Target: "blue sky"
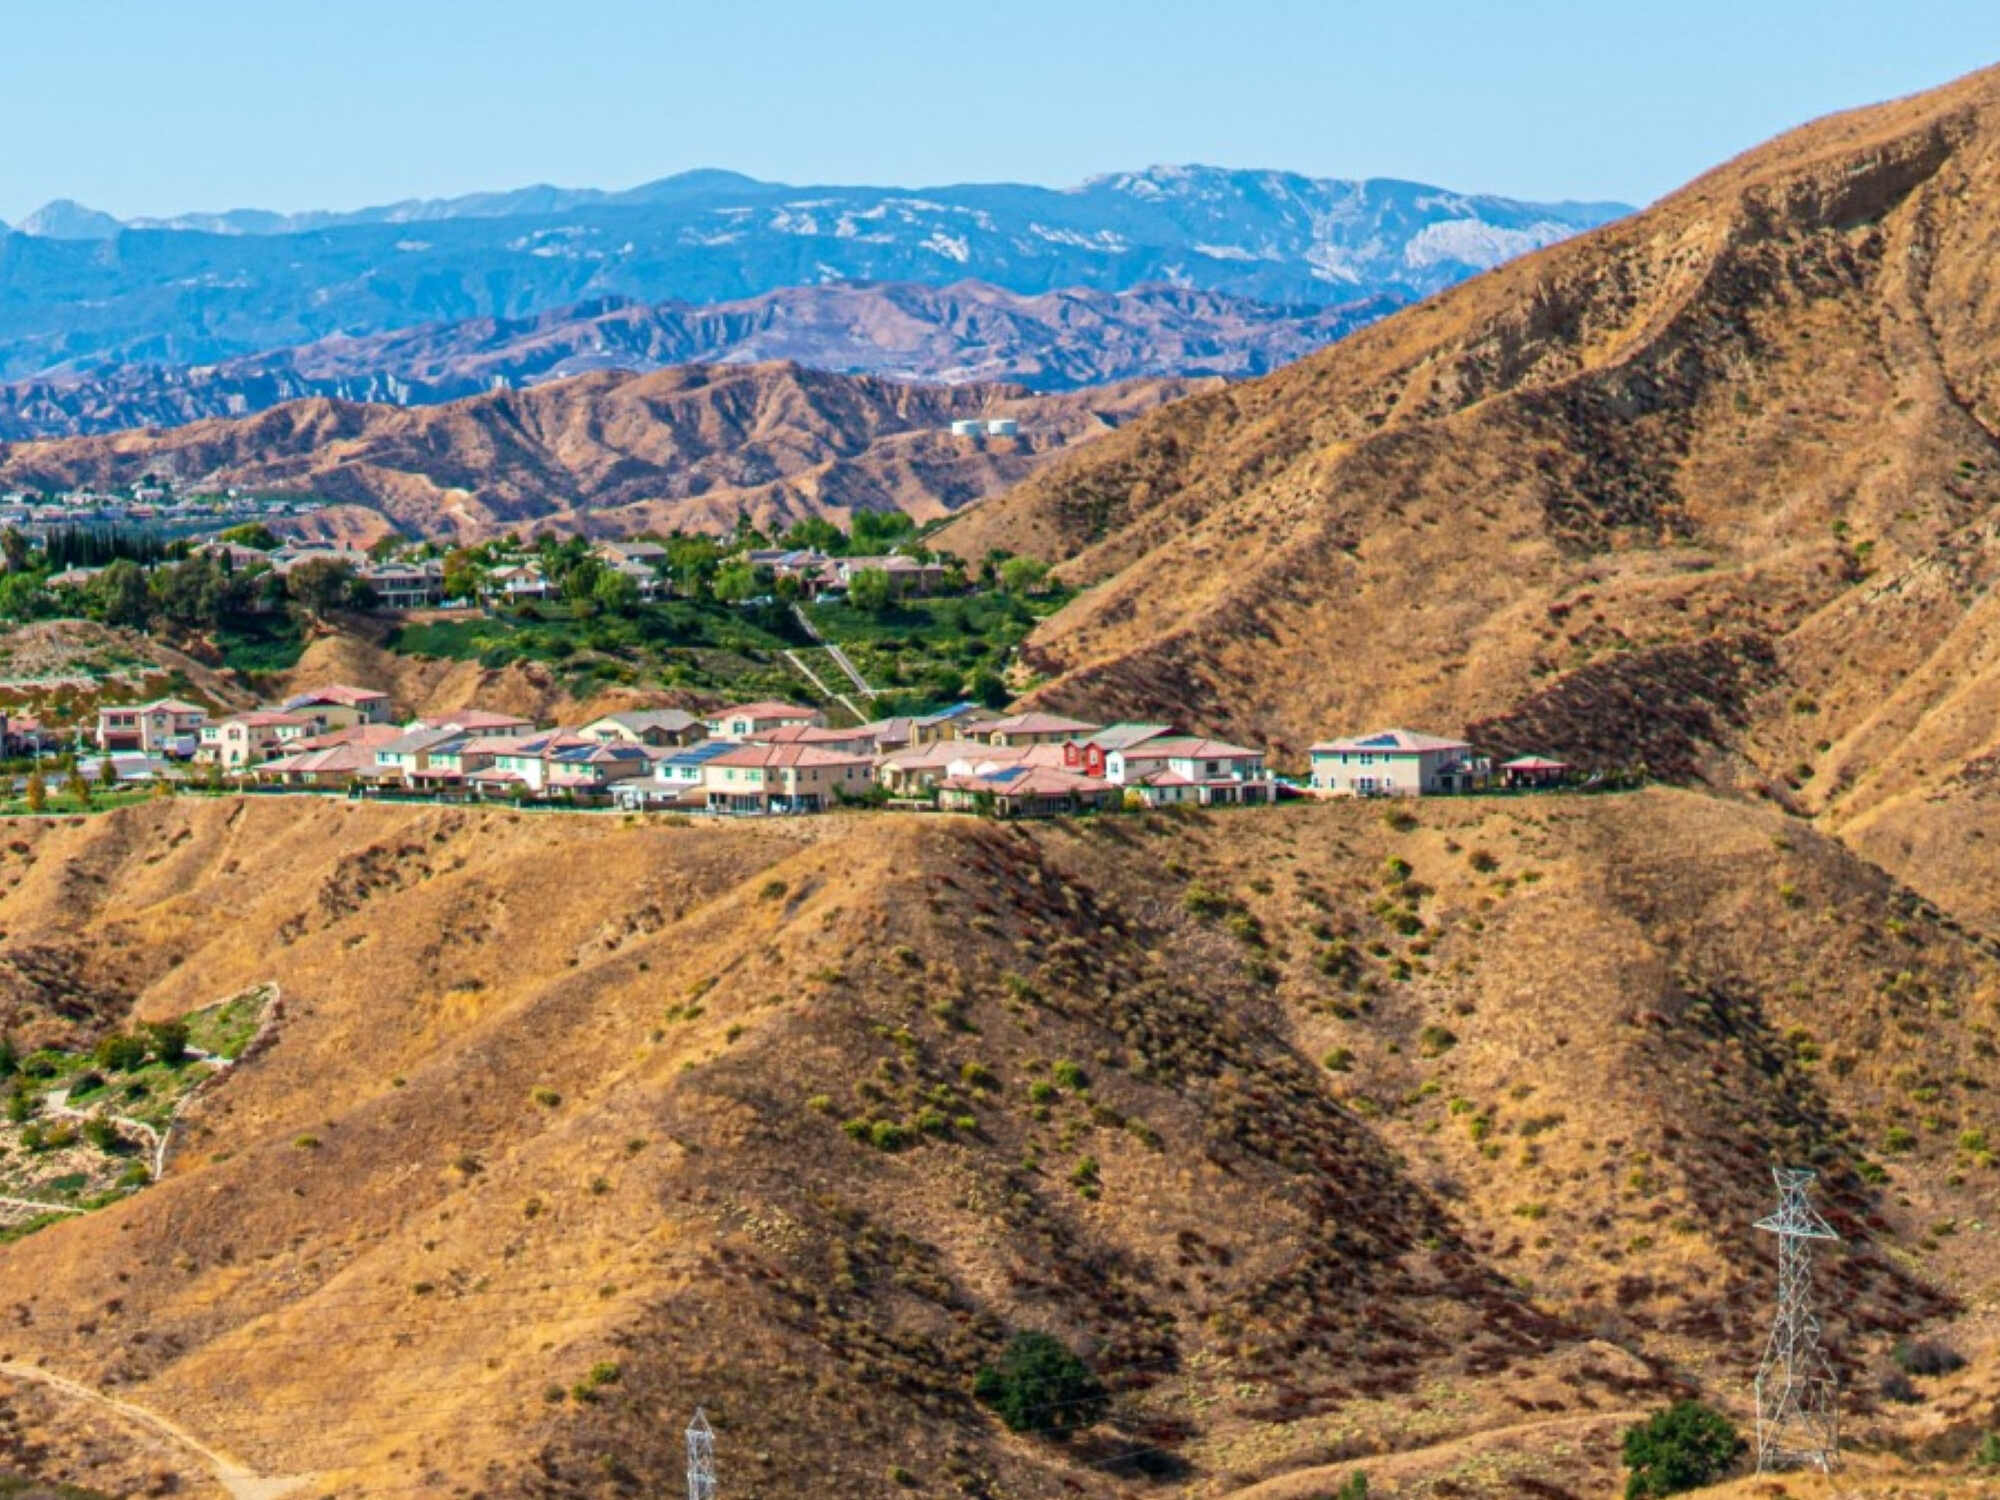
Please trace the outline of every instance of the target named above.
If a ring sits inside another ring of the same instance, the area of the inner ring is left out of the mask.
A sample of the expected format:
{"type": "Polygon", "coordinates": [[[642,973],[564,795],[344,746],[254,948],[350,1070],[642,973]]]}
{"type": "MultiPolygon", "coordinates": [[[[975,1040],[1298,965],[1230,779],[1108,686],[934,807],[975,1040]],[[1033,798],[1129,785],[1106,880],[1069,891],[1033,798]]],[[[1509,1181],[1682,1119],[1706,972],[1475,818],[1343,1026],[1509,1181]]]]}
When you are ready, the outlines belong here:
{"type": "Polygon", "coordinates": [[[1927,87],[2000,59],[2000,5],[1991,0],[1684,0],[1676,6],[1500,0],[1319,0],[1100,0],[985,6],[785,0],[579,0],[349,0],[321,6],[234,0],[0,0],[0,102],[12,126],[0,166],[0,219],[15,220],[51,197],[69,196],[122,215],[236,207],[331,208],[540,182],[616,187],[706,164],[792,182],[932,183],[996,178],[1064,185],[1096,172],[1166,161],[1280,167],[1333,176],[1395,176],[1520,196],[1649,200],[1713,163],[1814,115],[1927,87]]]}

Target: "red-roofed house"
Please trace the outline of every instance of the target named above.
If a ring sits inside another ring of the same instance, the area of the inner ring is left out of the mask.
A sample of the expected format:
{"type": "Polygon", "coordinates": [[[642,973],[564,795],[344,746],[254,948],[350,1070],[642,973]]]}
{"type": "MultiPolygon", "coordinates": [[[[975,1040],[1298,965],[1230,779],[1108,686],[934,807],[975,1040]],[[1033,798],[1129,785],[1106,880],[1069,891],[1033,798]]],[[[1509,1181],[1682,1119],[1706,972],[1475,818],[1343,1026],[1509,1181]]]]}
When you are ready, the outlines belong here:
{"type": "Polygon", "coordinates": [[[1118,789],[1108,782],[1056,767],[1021,763],[968,774],[950,776],[938,783],[938,806],[947,811],[989,812],[1002,817],[1050,816],[1105,806],[1118,796],[1118,789]]]}
{"type": "Polygon", "coordinates": [[[710,811],[740,814],[820,811],[842,799],[864,795],[872,782],[872,756],[799,745],[774,745],[747,743],[713,757],[702,766],[702,783],[710,811]]]}
{"type": "Polygon", "coordinates": [[[285,711],[314,713],[330,728],[338,728],[360,723],[386,724],[392,720],[391,701],[387,693],[341,684],[335,684],[295,694],[281,704],[285,711]]]}
{"type": "Polygon", "coordinates": [[[169,698],[143,704],[100,707],[95,737],[99,750],[140,750],[150,753],[190,753],[202,736],[207,722],[207,711],[197,705],[169,698]]]}
{"type": "Polygon", "coordinates": [[[1204,805],[1271,802],[1274,798],[1274,781],[1264,767],[1264,752],[1202,737],[1169,735],[1143,738],[1106,752],[1106,779],[1130,789],[1151,806],[1191,801],[1204,805]]]}
{"type": "Polygon", "coordinates": [[[323,731],[323,724],[311,713],[259,710],[232,716],[201,730],[200,759],[217,763],[227,770],[241,770],[294,747],[323,731]]]}

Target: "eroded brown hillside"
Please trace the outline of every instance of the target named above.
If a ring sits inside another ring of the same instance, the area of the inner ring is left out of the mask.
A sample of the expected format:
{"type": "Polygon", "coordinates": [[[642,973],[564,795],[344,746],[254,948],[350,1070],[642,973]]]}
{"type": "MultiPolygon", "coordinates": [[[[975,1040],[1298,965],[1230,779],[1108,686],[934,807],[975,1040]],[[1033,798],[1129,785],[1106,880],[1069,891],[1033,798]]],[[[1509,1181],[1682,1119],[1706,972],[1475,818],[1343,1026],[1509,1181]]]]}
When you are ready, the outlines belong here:
{"type": "MultiPolygon", "coordinates": [[[[155,803],[85,820],[12,824],[0,860],[0,1015],[22,1039],[82,1041],[126,1015],[168,1016],[275,979],[283,1009],[272,1041],[200,1105],[163,1184],[0,1249],[9,1356],[144,1406],[262,1475],[314,1475],[308,1494],[620,1495],[672,1485],[683,1418],[706,1404],[732,1490],[769,1496],[892,1491],[891,1464],[930,1495],[1212,1494],[1361,1457],[1381,1473],[1440,1475],[1474,1459],[1496,1493],[1603,1494],[1629,1413],[1690,1388],[1741,1411],[1772,1269],[1754,1218],[1773,1158],[1816,1163],[1846,1244],[1823,1272],[1860,1431],[1893,1437],[1911,1418],[1869,1396],[1887,1343],[1914,1328],[1947,1329],[1990,1377],[1993,1334],[1971,1311],[1997,1268],[1980,1220],[1993,1168],[1961,1134],[1982,1128],[2000,960],[1834,843],[1704,794],[1426,806],[1407,826],[1359,804],[1011,829],[962,819],[868,815],[751,828],[283,798],[155,803]],[[1049,1328],[1089,1352],[1118,1395],[1113,1421],[1065,1447],[1010,1437],[967,1397],[972,1373],[1014,1328],[1049,1328]]],[[[1987,1405],[1934,1392],[1923,1416],[1971,1433],[1987,1405]]],[[[42,1471],[102,1480],[73,1441],[46,1443],[42,1471]]]]}
{"type": "Polygon", "coordinates": [[[1643,762],[1658,774],[1761,786],[1817,815],[1913,881],[1991,920],[2000,900],[1973,834],[2000,834],[1989,789],[2000,740],[1993,595],[2000,487],[2000,293],[1991,274],[2000,220],[2000,73],[1987,71],[1928,95],[1820,121],[1726,165],[1639,215],[1480,277],[1269,378],[1184,401],[1066,459],[955,523],[942,542],[972,556],[995,544],[1062,559],[1069,578],[1096,586],[1031,639],[1048,702],[1108,715],[1170,714],[1295,751],[1328,733],[1402,722],[1477,733],[1497,750],[1546,750],[1600,766],[1643,762]]]}
{"type": "Polygon", "coordinates": [[[171,471],[184,483],[296,491],[379,512],[411,535],[471,538],[544,524],[611,535],[652,528],[729,529],[740,511],[778,529],[803,516],[898,508],[930,521],[1018,481],[1052,453],[1165,401],[1219,383],[1213,379],[1146,378],[1095,390],[1041,395],[1001,382],[927,385],[771,364],[677,366],[640,375],[610,370],[423,408],[365,404],[314,397],[245,417],[71,439],[0,444],[0,485],[48,488],[133,483],[148,472],[171,471]],[[1021,437],[977,442],[948,434],[953,419],[1001,416],[1019,421],[1021,437]]]}

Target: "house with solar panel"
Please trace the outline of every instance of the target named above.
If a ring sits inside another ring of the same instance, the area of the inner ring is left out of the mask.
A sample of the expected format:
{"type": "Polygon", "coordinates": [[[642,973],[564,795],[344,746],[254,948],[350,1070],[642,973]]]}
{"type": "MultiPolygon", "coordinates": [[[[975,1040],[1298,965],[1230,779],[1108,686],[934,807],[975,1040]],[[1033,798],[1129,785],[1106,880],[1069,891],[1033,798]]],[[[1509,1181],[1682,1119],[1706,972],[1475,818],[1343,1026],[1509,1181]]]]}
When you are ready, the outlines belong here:
{"type": "Polygon", "coordinates": [[[1311,789],[1322,796],[1421,796],[1465,792],[1484,785],[1490,774],[1490,766],[1466,741],[1400,729],[1388,729],[1349,739],[1337,739],[1310,746],[1311,789]]]}

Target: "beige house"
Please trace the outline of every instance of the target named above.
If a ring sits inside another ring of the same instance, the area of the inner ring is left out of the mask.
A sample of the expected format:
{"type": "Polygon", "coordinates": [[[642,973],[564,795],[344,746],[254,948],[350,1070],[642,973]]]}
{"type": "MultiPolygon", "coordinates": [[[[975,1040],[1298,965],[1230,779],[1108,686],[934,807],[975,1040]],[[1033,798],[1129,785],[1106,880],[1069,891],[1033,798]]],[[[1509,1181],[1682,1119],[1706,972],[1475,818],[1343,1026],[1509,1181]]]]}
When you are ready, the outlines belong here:
{"type": "Polygon", "coordinates": [[[1469,790],[1483,780],[1482,764],[1474,757],[1469,742],[1393,728],[1353,739],[1328,741],[1310,746],[1311,786],[1318,794],[1338,796],[1407,796],[1432,795],[1469,790]]]}
{"type": "Polygon", "coordinates": [[[308,713],[321,720],[328,729],[348,728],[360,724],[388,724],[392,718],[390,698],[387,693],[340,684],[329,686],[297,694],[285,700],[282,705],[283,711],[308,713]]]}
{"type": "Polygon", "coordinates": [[[207,712],[197,705],[169,698],[138,705],[119,705],[100,709],[95,737],[99,750],[140,750],[150,753],[191,753],[207,724],[207,712]]]}
{"type": "Polygon", "coordinates": [[[767,700],[735,705],[716,711],[705,722],[709,737],[739,741],[773,730],[789,727],[824,727],[824,715],[812,708],[786,702],[767,700]]]}
{"type": "Polygon", "coordinates": [[[998,747],[1050,744],[1085,738],[1099,730],[1102,726],[1046,712],[1027,712],[998,719],[969,728],[965,736],[998,747]]]}
{"type": "Polygon", "coordinates": [[[709,759],[702,767],[702,783],[710,811],[738,814],[821,811],[837,801],[866,794],[872,780],[873,762],[870,756],[797,745],[744,744],[709,759]]]}
{"type": "Polygon", "coordinates": [[[680,709],[625,710],[605,715],[582,726],[578,731],[579,735],[593,740],[655,746],[683,746],[703,739],[706,731],[703,721],[680,709]]]}
{"type": "Polygon", "coordinates": [[[295,746],[324,732],[325,725],[311,713],[260,710],[232,716],[202,730],[200,759],[221,765],[225,770],[240,771],[280,754],[289,753],[295,746]]]}

